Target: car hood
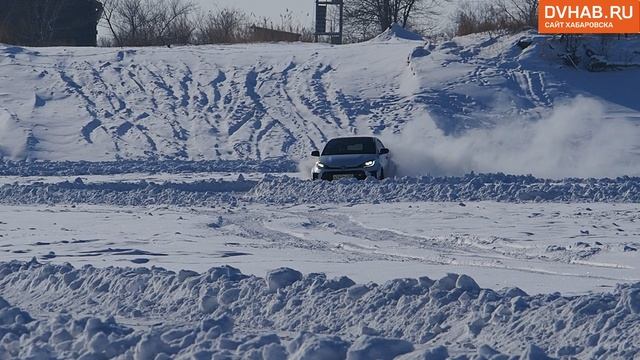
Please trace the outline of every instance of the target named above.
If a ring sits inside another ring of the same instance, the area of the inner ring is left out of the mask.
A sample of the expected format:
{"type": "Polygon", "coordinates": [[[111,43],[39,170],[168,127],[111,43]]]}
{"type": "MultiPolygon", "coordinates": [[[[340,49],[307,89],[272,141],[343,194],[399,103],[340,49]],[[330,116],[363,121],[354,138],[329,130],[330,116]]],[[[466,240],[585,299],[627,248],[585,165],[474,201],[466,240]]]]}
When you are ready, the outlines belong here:
{"type": "Polygon", "coordinates": [[[349,168],[353,168],[362,166],[366,161],[372,160],[376,160],[377,156],[374,154],[350,154],[346,155],[324,155],[320,157],[320,162],[329,167],[336,168],[340,168],[344,167],[349,168]]]}

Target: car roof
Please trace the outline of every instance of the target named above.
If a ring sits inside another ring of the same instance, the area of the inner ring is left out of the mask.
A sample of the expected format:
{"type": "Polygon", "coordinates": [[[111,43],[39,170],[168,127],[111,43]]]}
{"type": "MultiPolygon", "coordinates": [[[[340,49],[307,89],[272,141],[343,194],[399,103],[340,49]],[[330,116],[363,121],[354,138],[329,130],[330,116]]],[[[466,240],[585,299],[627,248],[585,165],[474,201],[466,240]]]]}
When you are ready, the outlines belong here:
{"type": "Polygon", "coordinates": [[[330,141],[336,139],[371,139],[378,140],[378,138],[373,136],[341,136],[337,137],[334,137],[328,140],[330,141]]]}

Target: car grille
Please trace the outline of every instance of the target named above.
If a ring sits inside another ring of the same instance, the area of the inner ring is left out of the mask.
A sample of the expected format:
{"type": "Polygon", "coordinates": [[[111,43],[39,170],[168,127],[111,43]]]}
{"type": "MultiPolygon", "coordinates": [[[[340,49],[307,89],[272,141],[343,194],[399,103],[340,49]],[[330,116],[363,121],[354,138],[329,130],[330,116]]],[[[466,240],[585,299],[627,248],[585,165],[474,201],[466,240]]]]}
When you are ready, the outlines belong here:
{"type": "Polygon", "coordinates": [[[347,166],[337,167],[325,165],[325,169],[347,171],[351,169],[356,169],[360,167],[361,166],[355,165],[357,166],[347,166]]]}
{"type": "Polygon", "coordinates": [[[339,171],[337,170],[335,171],[325,171],[322,175],[322,179],[325,180],[333,180],[336,175],[340,176],[341,175],[346,175],[354,177],[358,179],[362,180],[366,178],[366,174],[364,171],[360,170],[343,170],[339,171]]]}

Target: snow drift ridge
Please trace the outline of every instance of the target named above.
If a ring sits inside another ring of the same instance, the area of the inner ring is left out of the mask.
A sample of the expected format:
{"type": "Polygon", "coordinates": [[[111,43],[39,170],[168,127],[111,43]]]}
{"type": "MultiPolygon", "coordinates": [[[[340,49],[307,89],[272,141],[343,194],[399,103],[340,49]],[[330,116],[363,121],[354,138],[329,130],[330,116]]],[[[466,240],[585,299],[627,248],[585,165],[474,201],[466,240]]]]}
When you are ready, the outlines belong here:
{"type": "Polygon", "coordinates": [[[424,41],[424,38],[420,35],[416,33],[410,31],[404,28],[397,23],[393,23],[389,28],[380,34],[370,41],[377,42],[386,42],[394,40],[424,41]]]}
{"type": "Polygon", "coordinates": [[[232,267],[215,267],[202,274],[185,270],[176,273],[159,268],[100,268],[18,262],[0,263],[0,285],[4,298],[22,308],[43,309],[61,314],[48,320],[34,321],[30,314],[0,298],[0,321],[4,337],[0,350],[4,356],[21,357],[36,353],[51,357],[105,356],[137,359],[177,358],[222,354],[230,358],[303,359],[325,358],[354,360],[375,358],[394,359],[444,359],[451,355],[468,356],[473,355],[522,354],[521,359],[544,359],[549,355],[598,358],[632,358],[640,352],[640,327],[640,284],[618,286],[612,293],[566,297],[556,294],[529,296],[517,287],[499,290],[481,289],[470,276],[450,274],[436,281],[426,277],[391,280],[383,284],[356,284],[347,277],[329,279],[323,274],[303,275],[292,269],[283,268],[268,273],[265,278],[244,275],[232,267]],[[136,331],[112,320],[114,315],[124,319],[143,319],[155,326],[139,326],[136,331]],[[246,328],[256,329],[251,335],[241,333],[246,328]],[[73,318],[83,313],[93,313],[91,317],[73,318]]]}

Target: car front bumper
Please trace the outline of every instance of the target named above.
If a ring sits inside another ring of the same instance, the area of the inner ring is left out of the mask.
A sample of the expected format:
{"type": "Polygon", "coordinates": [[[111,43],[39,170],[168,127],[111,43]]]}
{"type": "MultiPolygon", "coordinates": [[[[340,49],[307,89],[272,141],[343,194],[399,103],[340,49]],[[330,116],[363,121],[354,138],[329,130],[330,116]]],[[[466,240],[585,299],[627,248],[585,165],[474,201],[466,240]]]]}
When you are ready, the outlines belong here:
{"type": "Polygon", "coordinates": [[[333,168],[327,167],[321,168],[314,166],[312,173],[312,179],[315,180],[319,179],[326,180],[336,180],[342,178],[356,178],[360,180],[364,180],[368,177],[372,177],[377,178],[379,170],[379,166],[377,164],[373,166],[365,168],[366,167],[348,168],[333,168]]]}

